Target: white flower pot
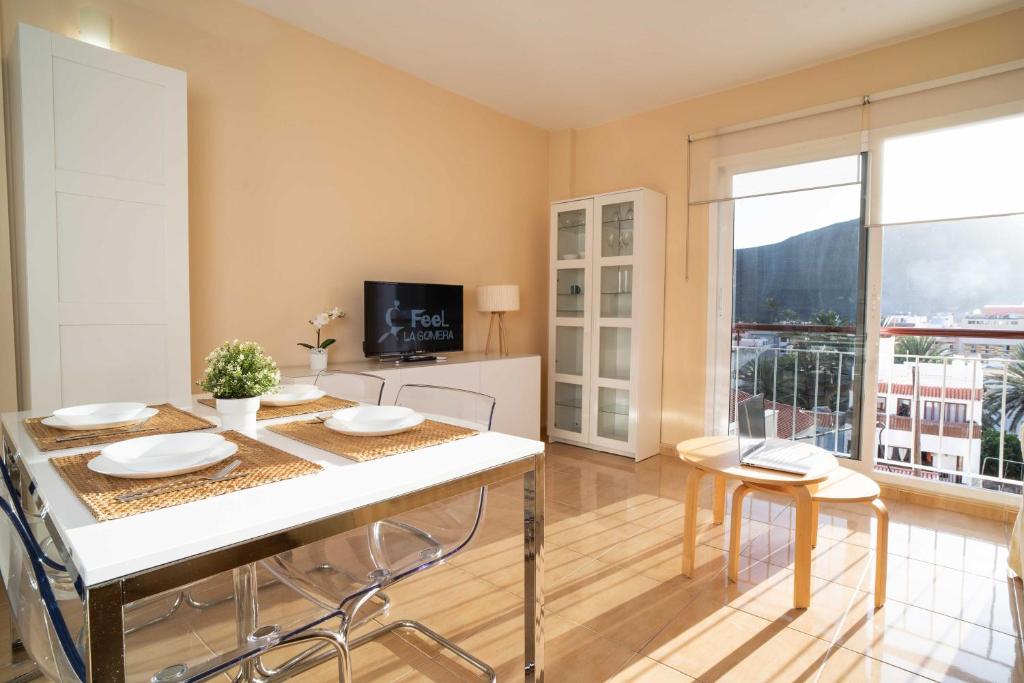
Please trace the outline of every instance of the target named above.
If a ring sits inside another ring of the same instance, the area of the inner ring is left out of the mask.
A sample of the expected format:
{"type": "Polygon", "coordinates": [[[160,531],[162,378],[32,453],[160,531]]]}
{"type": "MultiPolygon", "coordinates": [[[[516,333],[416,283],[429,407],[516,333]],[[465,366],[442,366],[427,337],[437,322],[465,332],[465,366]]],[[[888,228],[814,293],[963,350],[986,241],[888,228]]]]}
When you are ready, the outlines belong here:
{"type": "Polygon", "coordinates": [[[309,361],[311,370],[316,371],[321,371],[326,369],[328,361],[328,352],[324,349],[313,349],[309,351],[309,361]]]}
{"type": "Polygon", "coordinates": [[[224,430],[235,430],[251,436],[256,432],[257,414],[260,404],[260,397],[240,399],[216,399],[216,408],[219,414],[221,425],[224,430]]]}

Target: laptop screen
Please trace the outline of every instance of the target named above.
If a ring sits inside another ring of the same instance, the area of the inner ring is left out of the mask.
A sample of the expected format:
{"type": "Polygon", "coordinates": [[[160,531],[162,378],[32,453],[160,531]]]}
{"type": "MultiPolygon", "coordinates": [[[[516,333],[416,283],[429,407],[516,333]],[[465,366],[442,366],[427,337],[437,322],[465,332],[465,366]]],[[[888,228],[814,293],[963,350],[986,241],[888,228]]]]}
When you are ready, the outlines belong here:
{"type": "Polygon", "coordinates": [[[741,459],[761,447],[766,441],[765,412],[765,402],[763,394],[759,394],[739,402],[737,409],[737,431],[739,439],[739,449],[741,459]]]}

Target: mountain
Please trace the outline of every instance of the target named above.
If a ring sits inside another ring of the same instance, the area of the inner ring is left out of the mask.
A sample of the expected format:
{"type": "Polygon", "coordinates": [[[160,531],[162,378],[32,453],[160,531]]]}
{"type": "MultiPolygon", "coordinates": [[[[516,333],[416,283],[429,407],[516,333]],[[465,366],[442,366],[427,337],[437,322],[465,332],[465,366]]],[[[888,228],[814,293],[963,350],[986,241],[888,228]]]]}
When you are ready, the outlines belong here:
{"type": "MultiPolygon", "coordinates": [[[[964,314],[987,304],[1015,304],[1024,302],[1024,289],[1020,284],[1021,256],[1024,252],[1024,224],[1018,216],[991,219],[954,221],[926,224],[894,226],[872,231],[872,239],[881,239],[882,265],[881,318],[897,313],[928,315],[943,313],[964,314]]],[[[833,309],[846,321],[855,321],[858,255],[858,220],[851,220],[812,230],[774,244],[735,250],[734,319],[739,322],[771,323],[785,319],[808,321],[817,313],[833,309]]]]}
{"type": "Polygon", "coordinates": [[[774,244],[738,249],[734,252],[734,319],[738,322],[772,323],[783,319],[782,312],[789,310],[784,318],[807,321],[818,313],[829,310],[835,311],[847,322],[856,318],[859,219],[854,219],[803,233],[774,244]]]}

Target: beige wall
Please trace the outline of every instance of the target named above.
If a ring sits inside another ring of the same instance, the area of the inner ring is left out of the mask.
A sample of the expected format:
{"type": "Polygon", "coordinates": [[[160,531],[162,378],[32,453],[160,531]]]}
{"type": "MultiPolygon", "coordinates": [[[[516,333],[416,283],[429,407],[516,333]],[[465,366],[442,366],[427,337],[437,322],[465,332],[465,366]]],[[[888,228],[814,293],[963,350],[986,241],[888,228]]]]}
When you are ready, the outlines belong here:
{"type": "Polygon", "coordinates": [[[1024,58],[1024,9],[761,82],[680,103],[588,129],[552,134],[552,155],[556,139],[573,152],[571,160],[559,155],[551,165],[551,200],[644,185],[668,195],[667,280],[662,442],[670,443],[702,433],[704,426],[707,266],[706,226],[694,225],[690,236],[689,279],[684,279],[686,222],[686,140],[688,134],[761,118],[1018,59],[1024,58]]]}
{"type": "Polygon", "coordinates": [[[192,371],[198,377],[206,352],[226,338],[259,340],[282,365],[304,364],[307,358],[294,342],[310,340],[309,316],[336,304],[351,315],[327,330],[340,341],[332,350],[332,360],[361,358],[363,279],[457,282],[466,285],[466,349],[476,351],[484,345],[487,317],[475,311],[475,287],[480,284],[519,283],[522,310],[509,316],[512,351],[541,352],[546,337],[547,133],[228,0],[2,0],[2,21],[6,45],[19,21],[77,38],[78,5],[96,6],[111,15],[114,49],[188,72],[189,193],[192,371]]]}

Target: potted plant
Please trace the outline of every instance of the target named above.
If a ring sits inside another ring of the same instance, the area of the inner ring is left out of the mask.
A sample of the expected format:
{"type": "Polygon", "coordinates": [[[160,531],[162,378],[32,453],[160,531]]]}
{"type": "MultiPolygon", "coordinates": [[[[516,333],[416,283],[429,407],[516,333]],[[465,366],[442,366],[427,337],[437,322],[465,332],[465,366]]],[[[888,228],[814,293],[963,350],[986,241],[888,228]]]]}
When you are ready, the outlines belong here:
{"type": "Polygon", "coordinates": [[[257,412],[260,404],[260,396],[279,384],[280,373],[276,364],[263,350],[259,344],[249,341],[243,342],[235,341],[225,342],[206,357],[207,368],[202,379],[196,384],[213,395],[223,428],[252,433],[255,429],[257,412]]]}
{"type": "Polygon", "coordinates": [[[311,371],[321,371],[326,368],[328,361],[328,354],[327,349],[337,341],[333,338],[321,339],[321,330],[334,320],[346,317],[346,313],[335,307],[330,310],[319,314],[307,322],[314,327],[316,335],[316,346],[299,341],[298,345],[309,350],[309,359],[311,371]]]}

